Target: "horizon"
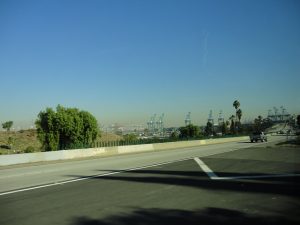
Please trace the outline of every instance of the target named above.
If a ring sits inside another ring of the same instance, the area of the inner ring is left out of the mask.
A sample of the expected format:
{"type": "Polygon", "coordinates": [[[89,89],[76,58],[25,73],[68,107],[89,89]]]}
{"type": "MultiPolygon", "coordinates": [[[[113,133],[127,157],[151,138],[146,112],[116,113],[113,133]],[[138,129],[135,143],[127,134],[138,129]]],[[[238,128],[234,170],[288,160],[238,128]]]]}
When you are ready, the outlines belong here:
{"type": "Polygon", "coordinates": [[[221,109],[226,120],[236,112],[232,105],[234,100],[239,100],[243,111],[242,121],[251,121],[259,115],[266,117],[269,109],[285,107],[290,114],[300,114],[299,84],[300,80],[300,13],[300,2],[291,0],[257,1],[168,1],[133,1],[89,1],[84,3],[80,1],[4,1],[0,2],[0,76],[1,82],[0,109],[0,122],[14,120],[14,127],[31,126],[37,118],[38,113],[48,107],[55,108],[59,104],[65,107],[75,107],[89,112],[95,116],[99,124],[107,126],[114,123],[129,125],[135,124],[146,125],[153,113],[159,115],[165,113],[165,127],[183,126],[186,115],[189,111],[194,125],[205,125],[211,109],[216,120],[221,109]]]}
{"type": "MultiPolygon", "coordinates": [[[[115,127],[113,126],[127,128],[134,127],[147,128],[147,124],[148,120],[144,123],[140,124],[136,123],[122,123],[116,122],[104,124],[99,123],[98,119],[96,118],[98,122],[99,128],[102,131],[115,127]]],[[[18,131],[23,130],[36,129],[35,124],[35,120],[30,120],[32,121],[13,121],[13,125],[11,129],[11,131],[18,131]]],[[[259,116],[262,116],[262,118],[266,118],[269,116],[262,114],[258,114],[258,116],[254,118],[243,118],[241,121],[242,124],[252,124],[254,123],[254,119],[258,117],[259,116]]],[[[168,123],[169,122],[164,120],[164,124],[165,124],[164,128],[181,127],[185,126],[185,118],[184,116],[183,120],[176,125],[172,125],[168,123]]],[[[202,123],[195,123],[192,116],[191,117],[191,124],[201,127],[206,126],[207,120],[202,123]]],[[[217,123],[218,117],[214,116],[215,114],[213,113],[213,117],[215,126],[217,123]]],[[[227,117],[223,115],[224,117],[224,121],[230,121],[229,116],[227,117]]],[[[289,113],[291,116],[295,116],[299,114],[289,113]]],[[[3,129],[1,125],[0,130],[1,131],[6,131],[6,129],[3,129]]],[[[278,115],[282,115],[280,109],[278,114],[278,115]]],[[[156,120],[157,122],[159,115],[157,115],[156,120]]],[[[274,111],[272,111],[271,114],[274,115],[274,111]]],[[[1,123],[5,122],[7,121],[0,121],[1,123]]],[[[230,116],[235,114],[236,113],[232,113],[230,116]]]]}

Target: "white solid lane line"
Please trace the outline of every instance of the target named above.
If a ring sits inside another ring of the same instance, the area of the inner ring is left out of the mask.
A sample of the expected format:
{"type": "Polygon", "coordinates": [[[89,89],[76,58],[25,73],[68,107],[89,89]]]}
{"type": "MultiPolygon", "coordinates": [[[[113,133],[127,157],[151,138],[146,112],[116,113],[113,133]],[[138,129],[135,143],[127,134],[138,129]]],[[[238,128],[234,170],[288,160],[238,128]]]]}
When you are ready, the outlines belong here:
{"type": "Polygon", "coordinates": [[[194,158],[194,159],[203,171],[207,174],[210,179],[215,180],[226,180],[245,179],[255,179],[266,178],[285,177],[291,177],[300,176],[300,174],[275,174],[263,175],[241,176],[225,177],[221,177],[214,173],[202,160],[197,157],[194,158]]]}
{"type": "Polygon", "coordinates": [[[197,157],[194,158],[194,159],[200,167],[210,178],[211,179],[215,179],[219,177],[205,164],[205,163],[197,157]]]}
{"type": "Polygon", "coordinates": [[[246,179],[257,179],[268,178],[285,177],[291,177],[300,176],[300,174],[271,174],[269,175],[257,175],[243,176],[227,177],[218,177],[214,179],[219,180],[229,180],[246,179]]]}
{"type": "Polygon", "coordinates": [[[85,177],[77,178],[69,180],[56,182],[48,184],[31,187],[15,190],[4,192],[0,193],[0,197],[1,196],[22,192],[39,189],[53,186],[62,185],[66,184],[95,178],[99,177],[103,177],[118,174],[133,171],[159,166],[179,162],[190,160],[193,158],[185,158],[183,159],[166,162],[149,165],[145,166],[127,169],[122,170],[103,174],[94,175],[85,177]]]}

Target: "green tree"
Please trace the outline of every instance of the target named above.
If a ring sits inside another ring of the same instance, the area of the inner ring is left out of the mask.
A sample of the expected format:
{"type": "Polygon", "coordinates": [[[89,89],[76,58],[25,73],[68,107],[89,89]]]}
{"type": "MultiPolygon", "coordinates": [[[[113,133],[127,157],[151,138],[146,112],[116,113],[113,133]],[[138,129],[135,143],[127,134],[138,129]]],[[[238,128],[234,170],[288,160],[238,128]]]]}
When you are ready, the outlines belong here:
{"type": "MultiPolygon", "coordinates": [[[[226,135],[228,132],[227,125],[224,121],[221,125],[221,131],[223,135],[226,135]]],[[[228,123],[229,123],[229,122],[228,121],[228,123]]]]}
{"type": "Polygon", "coordinates": [[[225,123],[228,128],[230,124],[230,123],[227,119],[225,123]]]}
{"type": "Polygon", "coordinates": [[[38,118],[35,123],[37,128],[38,138],[42,144],[44,149],[48,151],[58,150],[60,148],[75,148],[87,146],[91,145],[97,137],[99,131],[98,130],[97,120],[90,113],[85,111],[81,111],[76,108],[65,108],[62,106],[58,105],[55,112],[52,108],[46,108],[46,110],[39,113],[38,118]]]}
{"type": "Polygon", "coordinates": [[[240,122],[242,115],[242,110],[238,107],[240,107],[240,102],[237,100],[236,99],[233,103],[233,107],[234,107],[236,111],[235,116],[235,130],[234,130],[237,134],[239,130],[241,128],[241,124],[240,122]]]}
{"type": "Polygon", "coordinates": [[[132,133],[130,134],[123,135],[124,140],[130,142],[138,140],[137,135],[132,133]]]}
{"type": "Polygon", "coordinates": [[[229,118],[231,122],[230,123],[230,130],[231,134],[235,134],[236,130],[235,127],[235,123],[234,119],[235,121],[235,116],[233,115],[229,118]]]}
{"type": "Polygon", "coordinates": [[[207,122],[207,124],[205,128],[205,134],[208,136],[213,135],[213,124],[211,122],[207,122]]]}
{"type": "Polygon", "coordinates": [[[239,122],[239,124],[242,116],[242,110],[239,108],[236,113],[237,115],[237,117],[239,122]]]}
{"type": "Polygon", "coordinates": [[[179,129],[180,133],[180,137],[183,138],[192,138],[199,137],[200,135],[200,128],[197,126],[192,125],[194,124],[190,124],[184,127],[180,127],[179,129]]]}
{"type": "Polygon", "coordinates": [[[298,127],[300,127],[300,115],[297,115],[297,119],[296,124],[297,122],[298,127]]]}
{"type": "Polygon", "coordinates": [[[236,114],[238,121],[237,123],[236,121],[236,129],[237,133],[240,133],[242,130],[241,119],[242,115],[242,111],[239,107],[239,109],[237,109],[236,114]]]}
{"type": "Polygon", "coordinates": [[[237,100],[236,99],[233,103],[233,106],[236,110],[237,112],[237,110],[240,106],[240,102],[237,100]]]}
{"type": "Polygon", "coordinates": [[[2,123],[3,130],[4,129],[8,130],[6,131],[10,131],[10,130],[13,124],[13,121],[8,121],[4,123],[2,123]]]}
{"type": "Polygon", "coordinates": [[[254,120],[254,131],[259,132],[263,130],[262,128],[263,120],[262,116],[259,115],[257,119],[256,117],[254,120]]]}
{"type": "Polygon", "coordinates": [[[11,137],[9,137],[7,143],[10,148],[11,149],[15,142],[15,139],[11,137]]]}
{"type": "Polygon", "coordinates": [[[263,119],[262,118],[261,128],[263,131],[267,129],[268,128],[272,127],[273,125],[273,121],[271,119],[267,118],[263,119]]]}
{"type": "Polygon", "coordinates": [[[171,135],[170,136],[171,139],[175,140],[179,138],[180,132],[178,131],[172,131],[171,135]]]}

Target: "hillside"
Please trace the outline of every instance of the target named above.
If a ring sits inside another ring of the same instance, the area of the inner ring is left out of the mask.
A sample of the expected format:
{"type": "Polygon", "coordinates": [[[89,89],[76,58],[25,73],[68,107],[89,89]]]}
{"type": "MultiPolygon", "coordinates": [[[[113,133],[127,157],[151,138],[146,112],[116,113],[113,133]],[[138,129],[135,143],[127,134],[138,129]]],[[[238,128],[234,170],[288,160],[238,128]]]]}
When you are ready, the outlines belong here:
{"type": "MultiPolygon", "coordinates": [[[[41,147],[42,147],[41,143],[39,142],[37,138],[37,134],[36,130],[32,129],[30,130],[23,130],[15,132],[9,131],[11,132],[1,131],[0,132],[0,154],[7,154],[22,153],[28,148],[32,149],[30,150],[36,152],[37,152],[41,151],[41,147]],[[9,147],[9,137],[11,141],[11,149],[7,148],[9,147]]],[[[103,132],[97,139],[96,141],[99,142],[105,142],[112,141],[120,140],[124,139],[121,136],[110,133],[103,132]]]]}
{"type": "Polygon", "coordinates": [[[0,153],[3,154],[7,154],[24,152],[26,148],[30,147],[34,149],[34,151],[41,151],[41,145],[37,138],[37,135],[36,130],[20,130],[22,131],[12,132],[0,131],[0,153]],[[11,149],[8,149],[9,143],[9,139],[11,136],[11,149]]]}

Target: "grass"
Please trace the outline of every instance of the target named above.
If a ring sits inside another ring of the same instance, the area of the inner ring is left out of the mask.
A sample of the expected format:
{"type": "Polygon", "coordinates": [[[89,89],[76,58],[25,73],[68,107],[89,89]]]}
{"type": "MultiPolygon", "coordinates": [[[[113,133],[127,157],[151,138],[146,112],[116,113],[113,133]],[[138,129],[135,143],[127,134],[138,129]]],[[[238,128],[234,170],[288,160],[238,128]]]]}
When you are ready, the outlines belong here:
{"type": "Polygon", "coordinates": [[[1,131],[0,134],[0,154],[7,154],[22,153],[28,148],[32,148],[34,152],[35,151],[41,151],[41,145],[37,138],[37,134],[36,131],[31,129],[32,130],[23,130],[15,132],[7,132],[1,131]]]}
{"type": "MultiPolygon", "coordinates": [[[[15,132],[9,131],[11,132],[5,131],[0,131],[0,155],[3,154],[15,154],[27,152],[41,152],[42,150],[42,146],[37,137],[37,133],[35,129],[31,129],[29,130],[23,130],[15,132]]],[[[114,134],[110,133],[103,132],[102,134],[97,137],[96,141],[99,142],[103,142],[118,141],[123,139],[122,137],[114,134]]]]}

